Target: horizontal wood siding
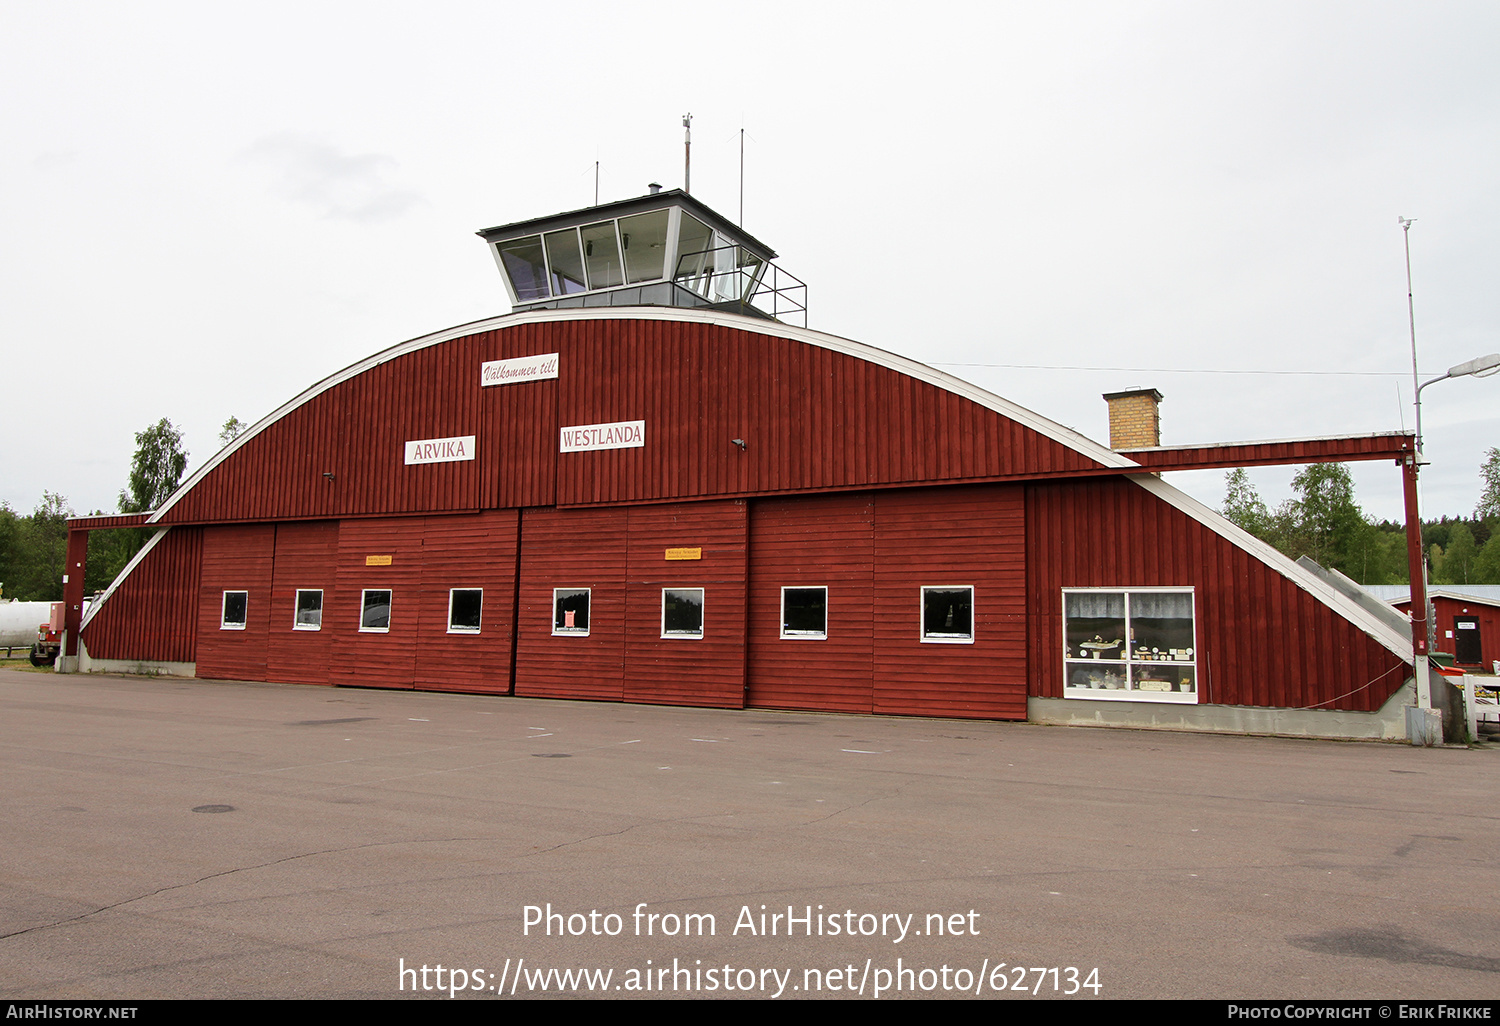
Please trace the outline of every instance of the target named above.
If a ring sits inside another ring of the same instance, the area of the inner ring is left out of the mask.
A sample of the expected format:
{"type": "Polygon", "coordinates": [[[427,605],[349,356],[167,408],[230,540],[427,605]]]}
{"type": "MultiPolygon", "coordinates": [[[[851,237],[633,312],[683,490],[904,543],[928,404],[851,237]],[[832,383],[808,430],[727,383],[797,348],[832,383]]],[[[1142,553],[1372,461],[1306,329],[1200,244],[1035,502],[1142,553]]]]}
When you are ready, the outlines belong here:
{"type": "Polygon", "coordinates": [[[502,694],[510,691],[514,602],[515,598],[518,510],[505,509],[470,515],[432,516],[425,518],[422,554],[422,586],[418,601],[418,648],[415,669],[415,685],[423,689],[502,694]],[[480,633],[449,633],[449,596],[453,588],[483,589],[480,633]]]}
{"type": "Polygon", "coordinates": [[[875,501],[874,640],[874,713],[1008,719],[1026,718],[1025,526],[1024,489],[1018,485],[880,492],[875,501]],[[925,586],[973,586],[974,640],[972,644],[922,642],[921,589],[925,586]]]}
{"type": "Polygon", "coordinates": [[[749,706],[868,713],[873,709],[873,608],[875,499],[868,493],[759,500],[750,507],[749,706]],[[781,591],[783,587],[827,587],[827,638],[781,638],[781,591]]]}
{"type": "Polygon", "coordinates": [[[1390,651],[1268,565],[1127,479],[1094,480],[1027,485],[1028,613],[1032,695],[1063,697],[1062,589],[1066,587],[1194,587],[1200,702],[1220,704],[1371,711],[1379,709],[1406,678],[1405,664],[1390,651]]]}
{"type": "Polygon", "coordinates": [[[198,589],[201,570],[203,531],[193,526],[170,529],[119,586],[80,634],[91,658],[149,661],[192,662],[196,659],[198,611],[198,589]]]}
{"type": "Polygon", "coordinates": [[[196,674],[199,678],[265,681],[272,612],[272,587],[276,526],[272,524],[246,524],[205,527],[203,533],[201,584],[198,591],[198,631],[196,674]],[[245,629],[224,629],[221,625],[225,591],[247,591],[246,622],[245,629]]]}
{"type": "Polygon", "coordinates": [[[728,501],[631,507],[627,511],[627,590],[624,699],[633,702],[736,708],[744,705],[747,544],[747,516],[744,502],[728,501]],[[704,588],[704,636],[697,640],[660,637],[663,588],[704,588]],[[701,560],[666,560],[665,553],[668,548],[702,548],[701,560]]]}
{"type": "Polygon", "coordinates": [[[398,688],[413,688],[422,605],[424,521],[422,517],[349,519],[340,523],[335,592],[331,602],[324,602],[324,627],[332,630],[333,650],[330,678],[335,684],[398,688]],[[364,589],[389,589],[392,593],[388,633],[360,631],[364,589]],[[369,556],[390,557],[389,565],[366,565],[369,556]]]}
{"type": "Polygon", "coordinates": [[[528,509],[522,513],[522,541],[515,692],[527,696],[621,701],[624,695],[627,512],[616,507],[578,510],[528,509]],[[589,634],[553,636],[553,591],[558,588],[590,588],[589,634]]]}

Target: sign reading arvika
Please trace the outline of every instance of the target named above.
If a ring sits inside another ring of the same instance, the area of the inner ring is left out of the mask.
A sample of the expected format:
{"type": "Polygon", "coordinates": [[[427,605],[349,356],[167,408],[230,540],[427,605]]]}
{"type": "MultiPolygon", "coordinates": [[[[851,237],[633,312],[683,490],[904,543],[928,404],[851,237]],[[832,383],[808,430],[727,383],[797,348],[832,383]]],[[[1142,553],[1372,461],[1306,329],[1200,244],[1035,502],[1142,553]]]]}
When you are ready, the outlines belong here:
{"type": "Polygon", "coordinates": [[[644,447],[644,435],[645,421],[636,421],[565,427],[561,428],[560,451],[565,452],[640,447],[644,447]]]}
{"type": "Polygon", "coordinates": [[[528,381],[558,378],[559,353],[552,353],[481,363],[481,387],[512,384],[528,381]]]}
{"type": "Polygon", "coordinates": [[[475,435],[456,437],[409,441],[404,442],[405,465],[452,462],[475,459],[475,435]]]}

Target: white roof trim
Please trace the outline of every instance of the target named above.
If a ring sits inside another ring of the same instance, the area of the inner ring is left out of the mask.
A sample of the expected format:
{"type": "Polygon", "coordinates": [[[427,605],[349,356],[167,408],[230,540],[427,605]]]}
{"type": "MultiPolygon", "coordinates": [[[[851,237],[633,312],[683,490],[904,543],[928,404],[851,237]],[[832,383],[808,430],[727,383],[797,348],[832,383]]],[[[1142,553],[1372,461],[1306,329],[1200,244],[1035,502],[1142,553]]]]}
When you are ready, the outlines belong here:
{"type": "Polygon", "coordinates": [[[902,356],[844,338],[733,313],[685,308],[649,307],[604,307],[534,311],[505,315],[460,325],[403,342],[355,363],[318,382],[249,427],[190,476],[147,521],[154,524],[207,475],[234,452],[272,424],[324,392],[376,366],[418,350],[477,333],[526,324],[563,320],[659,320],[707,323],[748,332],[794,340],[849,355],[926,382],[991,409],[1103,465],[1124,468],[1138,466],[1136,462],[1079,433],[964,380],[902,356]]]}
{"type": "Polygon", "coordinates": [[[1409,634],[1396,631],[1357,603],[1267,543],[1250,534],[1207,506],[1152,474],[1127,476],[1130,480],[1186,514],[1288,578],[1300,588],[1364,631],[1398,657],[1408,662],[1413,660],[1413,645],[1409,634]]]}
{"type": "Polygon", "coordinates": [[[171,526],[158,528],[152,536],[123,568],[114,580],[100,596],[98,600],[91,603],[81,620],[79,628],[80,633],[91,621],[99,610],[134,569],[154,548],[161,539],[171,530],[171,526]]]}
{"type": "MultiPolygon", "coordinates": [[[[1426,593],[1429,600],[1439,597],[1458,602],[1496,607],[1500,607],[1500,597],[1489,597],[1453,590],[1447,587],[1433,587],[1429,586],[1426,593]]],[[[1396,605],[1405,602],[1410,603],[1410,594],[1384,600],[1389,604],[1396,605]]]]}
{"type": "MultiPolygon", "coordinates": [[[[966,381],[900,355],[837,336],[722,311],[663,307],[598,307],[514,313],[463,324],[403,342],[357,362],[316,383],[251,426],[189,477],[147,521],[154,524],[222,461],[269,426],[326,391],[381,364],[419,350],[473,334],[526,324],[574,320],[647,320],[697,322],[801,342],[865,360],[939,387],[1001,414],[1107,467],[1134,468],[1139,463],[1081,434],[966,381]]],[[[1399,658],[1413,660],[1411,638],[1396,632],[1341,593],[1270,546],[1150,472],[1128,478],[1265,563],[1370,635],[1399,658]]],[[[165,532],[159,532],[137,555],[94,606],[95,611],[165,532]]]]}

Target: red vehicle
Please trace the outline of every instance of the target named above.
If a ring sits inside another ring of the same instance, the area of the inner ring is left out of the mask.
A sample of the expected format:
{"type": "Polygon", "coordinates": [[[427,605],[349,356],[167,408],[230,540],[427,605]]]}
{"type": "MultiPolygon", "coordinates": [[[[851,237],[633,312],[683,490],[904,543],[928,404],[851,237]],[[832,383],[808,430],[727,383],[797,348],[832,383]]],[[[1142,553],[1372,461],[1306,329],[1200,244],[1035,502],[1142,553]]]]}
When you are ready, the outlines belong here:
{"type": "Polygon", "coordinates": [[[53,665],[61,649],[64,618],[64,602],[52,602],[49,621],[38,625],[37,638],[30,651],[30,663],[36,667],[53,665]]]}

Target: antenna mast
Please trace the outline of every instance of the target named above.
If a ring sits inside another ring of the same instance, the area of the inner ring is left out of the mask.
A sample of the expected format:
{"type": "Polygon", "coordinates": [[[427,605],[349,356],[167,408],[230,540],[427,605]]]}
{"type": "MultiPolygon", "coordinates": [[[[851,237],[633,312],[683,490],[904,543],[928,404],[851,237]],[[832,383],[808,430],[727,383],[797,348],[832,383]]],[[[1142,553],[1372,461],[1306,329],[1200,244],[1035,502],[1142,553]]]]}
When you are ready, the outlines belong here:
{"type": "Polygon", "coordinates": [[[685,132],[685,166],[684,193],[690,193],[690,160],[691,138],[691,125],[692,115],[689,113],[683,116],[682,122],[685,132]]]}
{"type": "Polygon", "coordinates": [[[1417,351],[1415,334],[1413,297],[1409,239],[1409,231],[1411,224],[1416,220],[1398,216],[1398,221],[1403,229],[1407,271],[1409,318],[1411,338],[1414,396],[1416,408],[1416,457],[1420,461],[1422,455],[1423,443],[1421,428],[1420,405],[1420,381],[1418,372],[1417,351]]]}

